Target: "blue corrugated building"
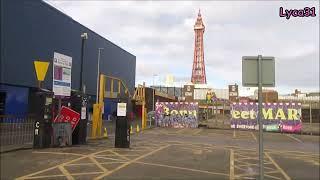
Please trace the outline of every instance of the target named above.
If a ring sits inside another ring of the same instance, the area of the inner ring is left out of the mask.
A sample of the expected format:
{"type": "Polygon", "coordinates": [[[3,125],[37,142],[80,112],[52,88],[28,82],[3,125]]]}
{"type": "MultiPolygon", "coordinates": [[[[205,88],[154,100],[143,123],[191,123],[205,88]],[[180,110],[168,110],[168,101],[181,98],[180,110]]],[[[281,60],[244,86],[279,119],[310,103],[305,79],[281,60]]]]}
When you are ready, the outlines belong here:
{"type": "MultiPolygon", "coordinates": [[[[135,82],[136,57],[98,34],[77,22],[71,18],[45,2],[38,0],[21,1],[15,0],[1,0],[1,30],[0,34],[1,46],[0,75],[0,113],[6,115],[26,115],[28,108],[28,96],[30,87],[37,87],[37,81],[33,61],[38,60],[51,62],[42,88],[52,90],[52,62],[54,51],[72,57],[72,89],[79,90],[80,80],[81,34],[88,33],[88,38],[85,42],[83,72],[83,81],[86,86],[86,94],[94,96],[96,92],[97,65],[98,53],[98,48],[104,48],[101,55],[100,66],[100,70],[103,74],[117,77],[123,80],[127,85],[130,90],[133,94],[135,82]]],[[[107,106],[106,110],[113,108],[107,106]]]]}

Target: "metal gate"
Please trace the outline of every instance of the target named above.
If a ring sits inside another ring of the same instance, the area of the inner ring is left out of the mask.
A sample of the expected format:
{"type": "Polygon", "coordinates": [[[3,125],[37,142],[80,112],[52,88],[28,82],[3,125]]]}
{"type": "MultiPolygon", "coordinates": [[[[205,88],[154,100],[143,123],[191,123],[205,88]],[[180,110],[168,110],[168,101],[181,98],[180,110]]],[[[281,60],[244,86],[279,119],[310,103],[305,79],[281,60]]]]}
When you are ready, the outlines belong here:
{"type": "Polygon", "coordinates": [[[1,152],[4,151],[10,147],[10,149],[15,148],[20,148],[23,146],[28,146],[32,147],[33,141],[34,124],[35,118],[30,116],[18,117],[20,116],[0,116],[0,138],[1,152]]]}

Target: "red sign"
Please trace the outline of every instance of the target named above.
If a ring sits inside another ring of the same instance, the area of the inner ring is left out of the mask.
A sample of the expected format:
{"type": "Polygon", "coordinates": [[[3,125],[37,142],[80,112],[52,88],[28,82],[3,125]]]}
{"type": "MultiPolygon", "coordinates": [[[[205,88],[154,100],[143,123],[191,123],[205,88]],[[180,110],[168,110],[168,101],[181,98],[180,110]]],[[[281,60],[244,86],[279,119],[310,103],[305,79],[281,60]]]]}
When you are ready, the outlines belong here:
{"type": "Polygon", "coordinates": [[[64,106],[63,105],[59,114],[55,119],[54,122],[70,122],[72,127],[72,130],[74,130],[80,119],[80,113],[77,112],[67,107],[64,106]]]}

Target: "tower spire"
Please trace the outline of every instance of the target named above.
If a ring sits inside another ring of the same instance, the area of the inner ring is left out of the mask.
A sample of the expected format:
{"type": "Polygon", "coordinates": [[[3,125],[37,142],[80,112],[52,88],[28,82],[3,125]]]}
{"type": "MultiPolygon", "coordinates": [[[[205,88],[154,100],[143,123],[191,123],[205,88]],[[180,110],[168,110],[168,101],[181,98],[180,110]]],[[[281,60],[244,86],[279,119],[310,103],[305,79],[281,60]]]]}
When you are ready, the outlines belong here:
{"type": "Polygon", "coordinates": [[[205,27],[202,20],[201,15],[200,8],[198,14],[198,18],[197,18],[194,26],[195,36],[194,55],[194,56],[192,72],[191,82],[195,84],[206,84],[206,75],[205,70],[204,55],[203,36],[205,29],[205,27]]]}

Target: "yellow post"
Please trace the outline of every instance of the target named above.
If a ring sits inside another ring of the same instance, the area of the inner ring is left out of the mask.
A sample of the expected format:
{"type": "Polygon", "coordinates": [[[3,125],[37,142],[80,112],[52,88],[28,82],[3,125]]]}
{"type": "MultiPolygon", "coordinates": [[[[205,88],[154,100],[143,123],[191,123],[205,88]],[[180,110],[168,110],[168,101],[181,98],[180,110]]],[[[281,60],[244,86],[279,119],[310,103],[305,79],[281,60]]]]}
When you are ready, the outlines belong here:
{"type": "Polygon", "coordinates": [[[118,81],[118,91],[120,97],[121,94],[121,81],[118,81]]]}
{"type": "Polygon", "coordinates": [[[130,134],[133,134],[133,128],[131,124],[130,129],[130,134]]]}
{"type": "Polygon", "coordinates": [[[145,108],[145,111],[144,124],[145,129],[147,126],[147,108],[145,108]]]}
{"type": "Polygon", "coordinates": [[[141,89],[142,105],[142,129],[143,131],[146,127],[146,117],[145,119],[146,115],[145,100],[145,82],[143,82],[143,85],[141,89]]]}
{"type": "Polygon", "coordinates": [[[100,74],[100,81],[99,86],[100,84],[99,91],[99,104],[102,104],[104,99],[105,91],[105,78],[103,74],[100,74]]]}
{"type": "Polygon", "coordinates": [[[97,122],[97,133],[100,138],[102,134],[101,135],[102,125],[102,110],[104,107],[104,103],[105,89],[106,79],[104,75],[102,74],[100,74],[100,81],[99,85],[100,83],[99,92],[99,118],[97,122]]]}
{"type": "Polygon", "coordinates": [[[113,97],[114,84],[114,80],[112,79],[111,78],[111,83],[110,96],[113,97]]]}
{"type": "Polygon", "coordinates": [[[98,127],[99,129],[99,118],[101,115],[101,111],[100,104],[94,104],[93,107],[93,118],[92,125],[91,134],[92,138],[96,138],[98,127]]]}
{"type": "Polygon", "coordinates": [[[139,125],[137,123],[137,127],[136,130],[138,134],[140,131],[139,125]]]}
{"type": "Polygon", "coordinates": [[[107,132],[107,128],[104,128],[104,137],[107,138],[108,136],[107,132]]]}
{"type": "Polygon", "coordinates": [[[141,118],[141,129],[144,130],[144,112],[145,108],[144,107],[144,103],[142,103],[142,107],[141,111],[142,109],[141,118]]]}

